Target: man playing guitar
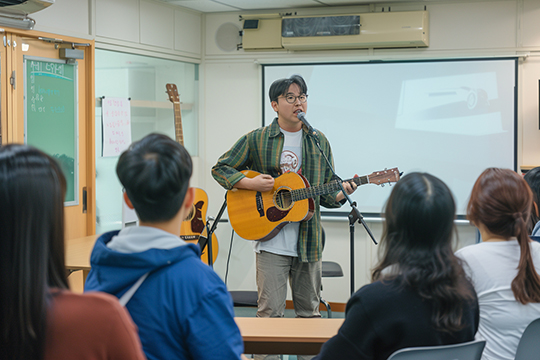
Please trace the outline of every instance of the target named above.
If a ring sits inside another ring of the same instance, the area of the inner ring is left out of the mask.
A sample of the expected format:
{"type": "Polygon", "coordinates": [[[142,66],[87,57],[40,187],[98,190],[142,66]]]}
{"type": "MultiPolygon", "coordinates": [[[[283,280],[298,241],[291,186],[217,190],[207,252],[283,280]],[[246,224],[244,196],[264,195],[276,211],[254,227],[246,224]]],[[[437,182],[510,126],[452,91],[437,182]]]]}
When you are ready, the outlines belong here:
{"type": "MultiPolygon", "coordinates": [[[[212,174],[216,181],[227,190],[244,189],[265,192],[272,190],[274,185],[274,178],[286,172],[292,171],[303,175],[311,185],[320,185],[332,181],[332,173],[316,145],[314,136],[318,137],[321,147],[328,158],[332,159],[331,147],[325,136],[319,130],[313,136],[296,116],[301,112],[307,112],[307,87],[303,78],[296,74],[289,78],[276,80],[271,86],[269,92],[272,107],[278,117],[268,126],[257,129],[241,137],[230,150],[220,157],[216,165],[212,169],[212,174]],[[257,177],[247,177],[241,171],[250,169],[260,173],[257,177]]],[[[288,278],[290,283],[295,312],[298,317],[318,317],[321,286],[321,274],[322,236],[320,213],[320,205],[329,208],[340,207],[344,201],[344,195],[340,190],[314,198],[314,213],[309,221],[285,224],[270,240],[253,242],[256,258],[258,297],[258,317],[284,317],[288,278]]],[[[343,187],[349,195],[358,187],[352,182],[343,182],[343,187]]]]}

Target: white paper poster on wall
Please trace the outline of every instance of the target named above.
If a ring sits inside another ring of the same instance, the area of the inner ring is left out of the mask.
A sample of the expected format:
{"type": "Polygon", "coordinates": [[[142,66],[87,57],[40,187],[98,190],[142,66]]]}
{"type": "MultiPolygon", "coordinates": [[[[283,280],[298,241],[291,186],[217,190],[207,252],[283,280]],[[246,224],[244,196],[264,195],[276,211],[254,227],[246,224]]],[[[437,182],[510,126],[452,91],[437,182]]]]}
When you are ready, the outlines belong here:
{"type": "Polygon", "coordinates": [[[131,143],[131,123],[130,102],[130,98],[102,97],[102,131],[103,139],[102,156],[104,157],[119,156],[131,143]]]}

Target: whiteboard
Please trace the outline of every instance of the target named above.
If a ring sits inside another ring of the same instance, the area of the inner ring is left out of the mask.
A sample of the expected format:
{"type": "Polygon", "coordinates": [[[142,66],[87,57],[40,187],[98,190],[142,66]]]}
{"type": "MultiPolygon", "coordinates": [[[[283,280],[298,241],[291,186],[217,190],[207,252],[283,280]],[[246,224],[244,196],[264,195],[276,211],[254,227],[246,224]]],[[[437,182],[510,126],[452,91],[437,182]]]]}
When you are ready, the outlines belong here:
{"type": "MultiPolygon", "coordinates": [[[[311,125],[325,134],[331,143],[336,173],[344,180],[356,175],[368,175],[375,171],[396,167],[405,174],[416,171],[427,172],[442,179],[453,192],[459,217],[463,219],[472,186],[482,171],[488,167],[517,169],[517,58],[493,59],[344,63],[318,64],[281,64],[263,65],[263,126],[270,124],[276,115],[270,105],[268,90],[274,80],[299,74],[306,80],[309,96],[306,117],[311,125]]],[[[368,184],[361,187],[351,196],[365,216],[379,217],[392,188],[368,184]]],[[[322,209],[323,215],[343,216],[349,213],[350,207],[346,205],[339,209],[322,209]]]]}

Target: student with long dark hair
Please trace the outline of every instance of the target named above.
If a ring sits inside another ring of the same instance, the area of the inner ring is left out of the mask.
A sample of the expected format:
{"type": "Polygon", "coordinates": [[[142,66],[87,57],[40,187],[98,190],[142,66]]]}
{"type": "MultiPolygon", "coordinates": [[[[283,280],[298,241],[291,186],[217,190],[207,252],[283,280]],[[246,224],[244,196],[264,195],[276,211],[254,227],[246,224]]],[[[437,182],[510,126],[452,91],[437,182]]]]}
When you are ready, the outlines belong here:
{"type": "Polygon", "coordinates": [[[80,295],[69,292],[64,261],[64,199],[66,188],[66,182],[58,164],[51,157],[32,147],[21,145],[7,145],[0,148],[0,359],[19,360],[48,359],[145,359],[134,325],[129,316],[114,297],[104,294],[80,295]]]}
{"type": "Polygon", "coordinates": [[[486,346],[483,353],[483,359],[514,359],[518,343],[525,328],[533,320],[540,317],[540,247],[539,243],[531,242],[528,236],[528,225],[532,204],[532,193],[526,182],[520,175],[509,169],[489,168],[482,173],[473,187],[467,209],[468,219],[480,230],[482,242],[459,250],[456,254],[466,262],[465,269],[470,277],[477,292],[481,311],[478,337],[486,340],[486,346]]]}
{"type": "Polygon", "coordinates": [[[402,178],[395,186],[386,204],[384,232],[381,243],[380,261],[372,273],[372,283],[363,287],[354,294],[347,304],[345,320],[337,335],[324,344],[317,359],[386,359],[395,351],[407,347],[452,344],[473,340],[478,326],[479,312],[475,293],[452,249],[454,230],[455,204],[451,192],[441,180],[427,173],[412,173],[402,178]]]}

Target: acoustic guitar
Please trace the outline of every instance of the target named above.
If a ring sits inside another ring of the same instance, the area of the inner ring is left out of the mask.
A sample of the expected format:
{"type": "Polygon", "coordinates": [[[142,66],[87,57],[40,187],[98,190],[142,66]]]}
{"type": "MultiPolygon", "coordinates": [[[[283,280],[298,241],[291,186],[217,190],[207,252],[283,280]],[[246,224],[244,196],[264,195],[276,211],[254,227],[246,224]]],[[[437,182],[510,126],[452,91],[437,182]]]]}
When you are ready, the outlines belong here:
{"type": "MultiPolygon", "coordinates": [[[[202,189],[198,188],[194,188],[195,192],[194,202],[188,215],[181,225],[180,236],[184,241],[197,244],[201,247],[201,260],[208,265],[207,238],[207,229],[205,220],[208,204],[208,194],[202,189]]],[[[173,103],[175,124],[175,140],[184,146],[180,101],[178,91],[176,85],[169,83],[166,87],[169,99],[173,103]]],[[[217,257],[219,247],[216,235],[212,233],[212,263],[214,263],[217,257]]]]}
{"type": "MultiPolygon", "coordinates": [[[[264,241],[272,238],[287,224],[293,222],[308,221],[314,214],[314,197],[324,195],[341,189],[337,180],[321,185],[311,187],[307,179],[302,175],[292,172],[287,172],[274,179],[274,188],[266,192],[260,192],[235,188],[227,191],[227,204],[230,223],[237,234],[244,239],[264,241]]],[[[399,181],[400,173],[397,167],[391,169],[375,172],[369,175],[353,178],[345,181],[352,181],[358,185],[371,184],[382,185],[399,181]]],[[[247,178],[253,178],[261,174],[255,171],[247,170],[242,172],[247,178]]]]}

